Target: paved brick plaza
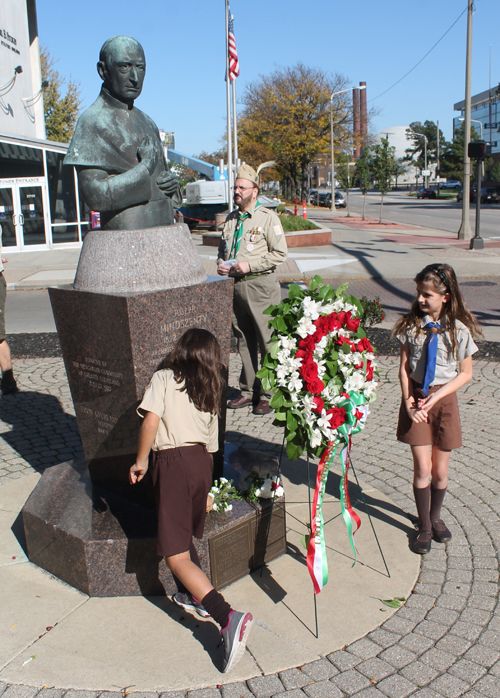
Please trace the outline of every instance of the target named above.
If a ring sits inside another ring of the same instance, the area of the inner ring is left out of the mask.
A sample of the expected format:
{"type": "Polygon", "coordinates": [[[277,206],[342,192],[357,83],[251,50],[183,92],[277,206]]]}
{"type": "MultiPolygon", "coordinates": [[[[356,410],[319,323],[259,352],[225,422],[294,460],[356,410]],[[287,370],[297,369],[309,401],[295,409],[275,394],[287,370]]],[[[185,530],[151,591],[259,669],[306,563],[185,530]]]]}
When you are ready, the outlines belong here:
{"type": "MultiPolygon", "coordinates": [[[[431,553],[423,558],[420,578],[406,604],[378,628],[356,642],[317,661],[274,675],[257,677],[246,682],[201,690],[162,694],[174,698],[236,698],[253,695],[260,698],[282,695],[288,698],[340,698],[345,695],[360,698],[404,698],[412,694],[421,698],[466,696],[496,698],[500,695],[500,615],[498,611],[498,569],[500,486],[497,458],[500,442],[500,426],[497,409],[500,392],[500,363],[481,361],[475,365],[473,382],[459,394],[465,446],[452,456],[449,493],[445,501],[446,517],[454,536],[449,546],[434,544],[431,553]]],[[[16,369],[23,392],[0,400],[0,483],[82,454],[63,363],[60,359],[17,360],[16,369]]],[[[360,478],[391,498],[392,502],[410,515],[415,513],[411,496],[412,471],[409,450],[394,439],[399,396],[396,358],[381,358],[380,392],[365,430],[355,441],[353,457],[360,478]]],[[[228,440],[278,454],[283,434],[272,425],[272,417],[253,417],[246,408],[228,413],[228,440]]],[[[1,698],[61,698],[65,691],[0,684],[1,698]]],[[[98,692],[69,690],[64,698],[97,698],[98,692]]],[[[230,384],[237,385],[238,359],[234,354],[231,361],[230,384]]],[[[156,694],[134,694],[139,698],[156,698],[156,694]]],[[[121,694],[107,693],[102,698],[118,698],[121,694]]]]}

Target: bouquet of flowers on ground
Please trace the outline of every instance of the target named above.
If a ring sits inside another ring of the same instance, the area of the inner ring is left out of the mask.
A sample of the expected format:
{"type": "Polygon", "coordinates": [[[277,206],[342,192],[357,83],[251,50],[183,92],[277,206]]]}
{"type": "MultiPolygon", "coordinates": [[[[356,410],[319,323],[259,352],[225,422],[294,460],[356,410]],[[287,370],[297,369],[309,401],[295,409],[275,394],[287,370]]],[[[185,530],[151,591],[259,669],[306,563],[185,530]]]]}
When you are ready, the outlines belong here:
{"type": "Polygon", "coordinates": [[[376,399],[375,362],[374,351],[359,321],[364,312],[361,302],[352,295],[347,295],[347,283],[335,289],[317,276],[311,280],[309,289],[290,284],[288,297],[279,304],[271,306],[265,311],[270,317],[270,324],[274,329],[268,353],[258,374],[265,389],[275,391],[269,405],[275,409],[275,425],[284,427],[288,458],[293,461],[306,451],[309,456],[320,458],[311,525],[311,536],[308,552],[308,565],[317,593],[327,581],[326,550],[323,533],[322,503],[329,469],[339,446],[342,469],[341,492],[342,513],[348,529],[352,548],[356,556],[352,535],[361,523],[350,504],[347,487],[348,464],[351,436],[363,428],[368,414],[368,403],[376,399]]]}
{"type": "Polygon", "coordinates": [[[230,501],[237,499],[241,499],[241,496],[237,489],[233,486],[233,481],[222,477],[217,482],[217,479],[210,490],[209,495],[212,499],[212,504],[207,506],[207,510],[211,510],[220,513],[224,513],[232,510],[233,507],[230,501]]]}
{"type": "Polygon", "coordinates": [[[261,477],[259,473],[252,470],[246,478],[246,481],[249,485],[248,489],[241,491],[246,501],[255,502],[259,499],[272,499],[282,497],[284,494],[284,489],[278,476],[271,477],[269,473],[268,473],[266,478],[261,477]]]}

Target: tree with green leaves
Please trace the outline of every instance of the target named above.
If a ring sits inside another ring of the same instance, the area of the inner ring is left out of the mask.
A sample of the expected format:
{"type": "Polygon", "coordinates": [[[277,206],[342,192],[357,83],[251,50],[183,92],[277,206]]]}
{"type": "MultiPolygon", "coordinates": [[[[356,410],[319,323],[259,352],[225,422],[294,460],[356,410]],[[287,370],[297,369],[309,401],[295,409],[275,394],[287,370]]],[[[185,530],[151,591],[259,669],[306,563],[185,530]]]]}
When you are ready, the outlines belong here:
{"type": "MultiPolygon", "coordinates": [[[[464,144],[465,140],[465,125],[463,121],[460,126],[454,131],[452,142],[445,142],[440,161],[440,173],[450,179],[456,179],[462,182],[463,178],[464,144]]],[[[471,136],[470,140],[477,140],[479,136],[473,125],[471,128],[471,136]]],[[[476,176],[472,172],[472,177],[476,176]]]]}
{"type": "Polygon", "coordinates": [[[497,184],[500,183],[500,162],[497,162],[497,163],[493,165],[489,171],[489,177],[493,182],[497,184]]]}
{"type": "Polygon", "coordinates": [[[346,191],[347,201],[347,216],[350,217],[349,192],[351,188],[353,188],[356,175],[355,170],[355,163],[350,161],[350,156],[344,152],[338,155],[336,163],[336,176],[338,179],[341,187],[346,191]]]}
{"type": "MultiPolygon", "coordinates": [[[[435,122],[427,120],[423,124],[420,122],[412,122],[406,132],[407,139],[411,145],[406,150],[406,155],[404,159],[408,162],[413,162],[415,166],[421,170],[425,170],[425,140],[424,135],[427,139],[427,165],[437,162],[437,126],[435,122]]],[[[441,151],[446,143],[442,131],[439,129],[439,140],[441,151]]]]}
{"type": "Polygon", "coordinates": [[[382,223],[382,217],[383,201],[384,195],[388,192],[391,187],[393,170],[394,166],[395,150],[395,146],[390,146],[388,138],[381,138],[380,142],[370,147],[371,155],[371,172],[377,187],[381,194],[380,213],[380,223],[382,223]]]}
{"type": "MultiPolygon", "coordinates": [[[[334,92],[345,88],[347,84],[346,78],[338,74],[331,76],[319,69],[312,69],[299,62],[295,66],[276,69],[270,74],[247,85],[241,98],[244,108],[239,117],[239,156],[255,166],[266,160],[277,161],[277,169],[283,179],[290,178],[295,195],[305,199],[308,183],[308,166],[318,155],[330,151],[330,95],[334,92]]],[[[336,150],[348,137],[350,114],[345,93],[334,98],[333,103],[334,135],[336,150]]]]}
{"type": "Polygon", "coordinates": [[[408,172],[409,164],[405,157],[401,158],[395,158],[393,164],[393,173],[395,180],[395,187],[397,190],[398,182],[398,178],[408,172]]]}
{"type": "Polygon", "coordinates": [[[66,81],[54,67],[56,60],[52,58],[47,48],[42,47],[40,53],[42,82],[47,80],[48,84],[43,93],[46,139],[66,143],[70,141],[74,131],[82,102],[79,85],[70,78],[66,86],[65,95],[61,95],[66,81]]]}
{"type": "Polygon", "coordinates": [[[368,147],[363,150],[361,157],[356,161],[356,171],[355,175],[360,189],[363,194],[363,221],[365,219],[366,195],[372,184],[372,177],[370,155],[370,148],[368,147]]]}

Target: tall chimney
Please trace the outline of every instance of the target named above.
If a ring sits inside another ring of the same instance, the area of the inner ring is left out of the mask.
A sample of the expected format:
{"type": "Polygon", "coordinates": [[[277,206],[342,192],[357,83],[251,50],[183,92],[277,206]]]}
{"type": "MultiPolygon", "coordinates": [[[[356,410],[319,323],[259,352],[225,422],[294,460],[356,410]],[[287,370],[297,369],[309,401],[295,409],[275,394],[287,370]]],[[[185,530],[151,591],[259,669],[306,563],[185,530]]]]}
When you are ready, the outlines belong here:
{"type": "Polygon", "coordinates": [[[367,97],[366,82],[360,82],[360,87],[364,85],[366,89],[360,90],[360,126],[361,144],[362,148],[366,147],[367,143],[367,137],[368,133],[367,128],[367,97]]]}
{"type": "Polygon", "coordinates": [[[353,88],[352,94],[353,102],[353,143],[354,159],[357,160],[361,155],[360,123],[360,92],[357,88],[353,88]]]}

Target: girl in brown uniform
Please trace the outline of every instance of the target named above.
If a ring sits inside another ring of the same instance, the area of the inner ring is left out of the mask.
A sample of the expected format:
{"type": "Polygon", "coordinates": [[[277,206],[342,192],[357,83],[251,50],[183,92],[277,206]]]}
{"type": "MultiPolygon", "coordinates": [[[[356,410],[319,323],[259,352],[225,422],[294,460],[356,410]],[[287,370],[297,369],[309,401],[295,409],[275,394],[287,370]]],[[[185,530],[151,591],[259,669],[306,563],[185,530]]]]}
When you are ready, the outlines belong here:
{"type": "Polygon", "coordinates": [[[243,655],[253,618],[251,614],[235,611],[213,587],[201,567],[191,536],[201,538],[203,534],[208,495],[212,482],[213,452],[218,451],[218,418],[221,395],[220,350],[217,340],[210,332],[200,329],[189,329],[179,340],[167,359],[165,369],[155,372],[137,412],[144,418],[139,437],[139,446],[135,464],[130,468],[130,482],[135,485],[147,473],[149,452],[153,449],[152,475],[158,512],[157,554],[164,557],[176,580],[180,582],[180,590],[173,598],[174,602],[187,609],[195,610],[204,617],[211,616],[220,625],[225,654],[222,672],[228,672],[243,655]]]}
{"type": "Polygon", "coordinates": [[[417,294],[408,314],[396,323],[393,333],[400,341],[400,369],[399,373],[402,395],[397,434],[397,439],[411,446],[414,466],[413,490],[419,519],[419,531],[413,546],[415,553],[424,554],[430,551],[432,537],[439,542],[448,542],[453,537],[441,518],[441,509],[448,483],[448,470],[451,450],[462,446],[461,426],[456,391],[472,379],[472,354],[479,350],[472,339],[482,334],[474,316],[465,306],[453,268],[446,264],[433,264],[424,268],[415,278],[417,294]]]}

